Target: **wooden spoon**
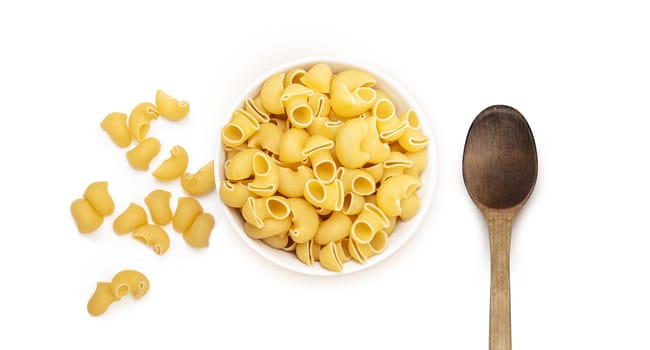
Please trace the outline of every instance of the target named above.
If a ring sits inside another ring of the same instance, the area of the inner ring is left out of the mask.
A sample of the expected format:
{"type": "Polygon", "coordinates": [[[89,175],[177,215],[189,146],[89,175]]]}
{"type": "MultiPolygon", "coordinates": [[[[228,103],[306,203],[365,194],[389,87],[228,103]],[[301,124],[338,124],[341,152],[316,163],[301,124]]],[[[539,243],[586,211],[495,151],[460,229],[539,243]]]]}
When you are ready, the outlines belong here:
{"type": "Polygon", "coordinates": [[[511,229],[514,218],[530,196],[536,181],[538,164],[535,142],[527,120],[516,110],[510,106],[497,105],[486,108],[474,120],[468,132],[463,157],[463,177],[469,195],[487,220],[489,233],[491,264],[490,323],[489,350],[511,350],[510,294],[509,267],[511,229]]]}

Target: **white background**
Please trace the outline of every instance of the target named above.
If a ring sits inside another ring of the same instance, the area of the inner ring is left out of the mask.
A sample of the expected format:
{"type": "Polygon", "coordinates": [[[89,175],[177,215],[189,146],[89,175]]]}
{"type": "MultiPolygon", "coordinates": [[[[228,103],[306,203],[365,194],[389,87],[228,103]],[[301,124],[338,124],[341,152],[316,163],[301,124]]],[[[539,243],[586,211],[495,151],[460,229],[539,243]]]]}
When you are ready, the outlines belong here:
{"type": "Polygon", "coordinates": [[[230,1],[205,7],[201,2],[69,1],[1,3],[0,8],[0,141],[2,150],[0,252],[0,348],[222,348],[331,349],[335,348],[478,349],[487,347],[489,296],[489,257],[486,225],[464,190],[461,172],[462,151],[467,129],[478,112],[491,104],[510,104],[525,114],[535,135],[539,156],[539,177],[533,196],[515,223],[511,259],[513,346],[517,349],[650,349],[650,231],[648,227],[648,103],[650,96],[650,14],[643,2],[452,2],[446,5],[403,0],[390,2],[230,1]],[[170,229],[172,248],[160,257],[127,236],[116,236],[111,229],[112,216],[92,235],[79,235],[69,213],[69,205],[91,181],[108,180],[116,202],[116,214],[157,186],[173,190],[175,199],[182,194],[180,186],[156,184],[149,172],[134,172],[98,125],[109,111],[128,111],[139,102],[152,100],[158,87],[191,102],[191,116],[179,123],[156,121],[149,132],[162,140],[162,150],[152,167],[163,160],[174,143],[182,145],[189,151],[191,171],[213,158],[220,126],[226,121],[225,112],[250,82],[277,64],[310,55],[334,56],[372,66],[401,82],[416,97],[430,119],[439,153],[437,191],[427,220],[412,240],[392,257],[367,271],[333,278],[308,277],[276,267],[254,253],[224,222],[216,194],[201,198],[204,208],[218,217],[208,250],[195,251],[170,229]],[[86,313],[86,303],[98,281],[107,280],[124,267],[141,270],[151,279],[150,293],[135,303],[129,296],[96,319],[86,313]]]}

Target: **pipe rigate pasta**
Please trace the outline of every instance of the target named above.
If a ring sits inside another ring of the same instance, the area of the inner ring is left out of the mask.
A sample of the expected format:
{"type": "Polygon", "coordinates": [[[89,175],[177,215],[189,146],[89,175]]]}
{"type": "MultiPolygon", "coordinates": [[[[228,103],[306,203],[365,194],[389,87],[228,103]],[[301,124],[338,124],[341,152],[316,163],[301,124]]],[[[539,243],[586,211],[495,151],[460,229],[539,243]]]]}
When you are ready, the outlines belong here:
{"type": "Polygon", "coordinates": [[[133,238],[149,246],[154,250],[156,254],[161,255],[165,253],[169,248],[170,244],[170,240],[168,234],[161,226],[147,224],[139,227],[134,230],[132,234],[133,238]]]}
{"type": "Polygon", "coordinates": [[[126,147],[130,145],[132,140],[132,136],[127,125],[127,114],[119,112],[114,112],[107,115],[103,120],[100,125],[107,133],[111,139],[117,146],[122,148],[126,147]]]}
{"type": "Polygon", "coordinates": [[[172,211],[170,205],[171,193],[167,191],[158,189],[151,192],[146,196],[144,200],[149,210],[149,212],[153,222],[158,225],[164,226],[170,223],[172,219],[172,211]]]}
{"type": "Polygon", "coordinates": [[[279,196],[272,196],[274,197],[260,198],[255,198],[249,197],[241,210],[242,215],[245,221],[258,228],[263,228],[265,220],[270,219],[281,220],[289,217],[291,210],[286,198],[279,196]]]}
{"type": "Polygon", "coordinates": [[[355,215],[361,212],[365,203],[365,197],[358,194],[350,192],[344,193],[342,212],[347,215],[355,215]]]}
{"type": "Polygon", "coordinates": [[[225,175],[226,179],[233,181],[242,180],[249,178],[253,173],[253,159],[254,155],[261,152],[260,150],[253,148],[249,148],[241,151],[231,158],[225,166],[225,175]]]}
{"type": "Polygon", "coordinates": [[[404,174],[409,175],[416,177],[419,177],[420,173],[423,171],[426,166],[427,162],[427,154],[426,150],[422,150],[415,152],[408,152],[404,154],[408,159],[412,161],[412,166],[404,171],[404,174]]]}
{"type": "Polygon", "coordinates": [[[368,162],[376,164],[384,162],[389,156],[390,152],[389,146],[380,139],[379,134],[377,130],[375,120],[377,119],[373,116],[369,117],[364,118],[368,124],[368,132],[365,139],[361,142],[361,149],[369,154],[368,162]]]}
{"type": "Polygon", "coordinates": [[[266,109],[262,104],[260,95],[255,98],[247,98],[245,102],[245,110],[251,115],[260,123],[267,123],[270,121],[270,117],[269,113],[266,109]]]}
{"type": "Polygon", "coordinates": [[[348,252],[352,259],[361,264],[365,264],[367,261],[367,257],[360,253],[357,246],[358,244],[357,242],[351,239],[350,238],[348,245],[348,252]]]}
{"type": "Polygon", "coordinates": [[[125,234],[133,231],[139,227],[147,224],[147,216],[145,210],[139,205],[134,203],[130,203],[126,210],[119,215],[113,222],[113,229],[115,233],[120,234],[125,234]]]}
{"type": "Polygon", "coordinates": [[[148,170],[151,160],[159,153],[161,146],[159,141],[155,138],[146,138],[141,141],[132,149],[127,152],[126,156],[129,163],[134,169],[141,170],[148,170]]]}
{"type": "Polygon", "coordinates": [[[90,233],[94,231],[102,225],[104,218],[95,210],[88,200],[84,199],[77,199],[72,202],[70,209],[74,220],[79,232],[82,233],[90,233]]]}
{"type": "Polygon", "coordinates": [[[383,163],[378,163],[380,164],[368,164],[360,168],[362,170],[372,177],[375,183],[379,182],[382,180],[384,171],[384,167],[383,163]]]}
{"type": "Polygon", "coordinates": [[[175,145],[170,151],[170,157],[162,162],[154,171],[153,176],[159,180],[172,180],[177,178],[181,176],[185,171],[187,167],[188,163],[188,156],[186,151],[182,146],[175,145]]]}
{"type": "Polygon", "coordinates": [[[309,159],[312,167],[314,178],[323,183],[328,184],[334,181],[336,177],[337,169],[337,165],[333,157],[332,152],[328,149],[322,149],[317,151],[310,154],[309,159]]]}
{"type": "Polygon", "coordinates": [[[371,257],[382,252],[387,245],[388,240],[388,236],[384,230],[379,230],[373,237],[371,241],[367,243],[362,243],[356,242],[355,246],[357,251],[360,256],[363,256],[363,260],[366,260],[371,257]]]}
{"type": "Polygon", "coordinates": [[[361,144],[368,134],[368,124],[365,120],[357,119],[350,119],[340,128],[337,134],[335,148],[337,158],[342,165],[348,168],[358,168],[364,165],[370,159],[370,155],[361,148],[361,144]]]}
{"type": "Polygon", "coordinates": [[[379,98],[373,107],[372,112],[376,119],[376,125],[380,138],[385,141],[390,142],[396,141],[398,139],[402,136],[408,126],[408,122],[397,117],[395,107],[391,100],[387,98],[379,98]]]}
{"type": "Polygon", "coordinates": [[[212,191],[216,188],[214,173],[214,159],[202,167],[195,173],[191,173],[187,172],[182,175],[180,180],[181,186],[188,194],[195,196],[203,195],[212,191]]]}
{"type": "Polygon", "coordinates": [[[338,241],[348,236],[352,225],[352,221],[349,216],[339,211],[335,211],[328,219],[321,222],[318,230],[313,239],[316,243],[323,245],[332,242],[338,241]]]}
{"type": "Polygon", "coordinates": [[[330,85],[332,77],[332,70],[330,66],[326,64],[320,63],[310,68],[301,78],[300,76],[300,81],[306,86],[316,91],[323,93],[330,93],[330,85]]]}
{"type": "Polygon", "coordinates": [[[200,213],[195,219],[188,230],[183,233],[183,238],[189,246],[196,248],[203,248],[208,247],[209,243],[209,238],[213,228],[215,224],[214,218],[211,214],[207,213],[200,213]]]}
{"type": "Polygon", "coordinates": [[[282,162],[295,163],[304,161],[306,157],[302,155],[302,151],[310,136],[308,132],[303,129],[297,128],[292,128],[283,133],[279,147],[279,158],[282,162]]]}
{"type": "Polygon", "coordinates": [[[314,117],[314,113],[309,103],[309,97],[313,95],[313,91],[299,84],[292,84],[285,89],[281,98],[286,110],[287,117],[292,126],[296,128],[307,128],[312,122],[314,117]]]}
{"type": "Polygon", "coordinates": [[[275,114],[282,114],[285,112],[284,107],[282,103],[282,95],[284,91],[284,81],[285,73],[279,73],[272,76],[264,82],[261,88],[260,95],[262,104],[270,113],[275,114]]]}
{"type": "Polygon", "coordinates": [[[364,71],[357,69],[350,69],[340,72],[332,78],[330,90],[332,110],[340,117],[348,118],[359,116],[371,108],[376,98],[376,91],[370,87],[375,86],[376,80],[372,75],[364,71]]]}
{"type": "Polygon", "coordinates": [[[221,199],[227,206],[235,208],[241,208],[246,202],[249,197],[256,197],[253,193],[248,190],[248,186],[243,184],[240,182],[233,182],[226,180],[221,183],[219,190],[219,195],[221,199]]]}
{"type": "Polygon", "coordinates": [[[286,235],[290,229],[293,223],[291,218],[289,217],[280,220],[272,219],[268,219],[264,220],[263,226],[260,228],[245,222],[244,227],[244,231],[252,238],[257,239],[261,239],[273,236],[286,235]]]}
{"type": "Polygon", "coordinates": [[[299,84],[301,79],[306,73],[305,69],[300,68],[296,68],[290,70],[286,73],[283,82],[283,86],[287,87],[293,84],[299,84]]]}
{"type": "Polygon", "coordinates": [[[414,193],[401,201],[401,208],[402,210],[400,216],[399,216],[401,220],[406,221],[410,220],[416,215],[419,210],[421,205],[421,199],[416,195],[418,194],[414,193]]]}
{"type": "Polygon", "coordinates": [[[350,235],[351,239],[358,243],[369,243],[377,232],[388,227],[390,222],[386,214],[377,206],[371,203],[365,203],[364,207],[352,224],[350,235]]]}
{"type": "Polygon", "coordinates": [[[429,139],[422,132],[420,128],[418,116],[413,109],[406,111],[400,119],[408,121],[409,126],[407,127],[405,132],[402,134],[398,140],[399,144],[408,152],[415,152],[419,151],[423,149],[428,145],[429,139]]]}
{"type": "Polygon", "coordinates": [[[132,136],[136,141],[140,142],[145,139],[149,130],[151,120],[157,119],[159,115],[157,108],[152,104],[148,102],[137,104],[131,112],[128,119],[128,128],[132,136]]]}
{"type": "Polygon", "coordinates": [[[340,120],[334,121],[329,118],[325,116],[315,117],[310,126],[305,129],[312,135],[318,135],[323,136],[331,140],[335,140],[338,132],[344,123],[340,120]]]}
{"type": "Polygon", "coordinates": [[[284,133],[280,127],[274,124],[270,123],[265,123],[260,125],[260,129],[253,136],[248,139],[248,148],[257,148],[261,149],[266,150],[274,154],[279,154],[280,142],[283,133],[284,133]]]}
{"type": "Polygon", "coordinates": [[[260,124],[256,118],[245,110],[241,109],[237,109],[233,114],[230,121],[222,128],[221,137],[223,144],[229,147],[236,147],[241,145],[249,139],[254,134],[259,130],[260,124]]]}
{"type": "Polygon", "coordinates": [[[261,239],[264,243],[276,249],[283,249],[287,247],[290,243],[290,239],[289,239],[288,235],[274,235],[276,236],[272,236],[261,239]]]}
{"type": "Polygon", "coordinates": [[[320,246],[312,241],[310,240],[303,243],[297,243],[295,248],[295,252],[298,259],[308,266],[312,266],[314,262],[319,260],[320,256],[320,246]]]}
{"type": "Polygon", "coordinates": [[[405,171],[413,166],[413,162],[404,154],[399,152],[391,152],[389,158],[383,162],[383,166],[384,170],[382,174],[381,183],[385,182],[390,177],[403,174],[405,171]]]}
{"type": "Polygon", "coordinates": [[[297,243],[304,243],[312,239],[318,230],[320,219],[315,209],[305,200],[301,198],[288,198],[287,200],[291,209],[291,216],[292,224],[289,233],[292,239],[297,243]]]}
{"type": "Polygon", "coordinates": [[[305,183],[310,179],[314,179],[313,171],[309,168],[305,166],[299,166],[295,171],[288,168],[278,167],[279,175],[278,192],[284,196],[289,197],[300,197],[304,196],[305,183]]]}
{"type": "Polygon", "coordinates": [[[162,90],[158,89],[156,93],[155,100],[156,106],[160,114],[168,120],[177,121],[184,118],[189,112],[190,106],[189,102],[183,100],[179,101],[162,90]]]}
{"type": "Polygon", "coordinates": [[[376,184],[372,176],[363,170],[359,169],[350,169],[341,167],[337,170],[340,172],[340,179],[343,185],[343,189],[345,193],[350,192],[363,196],[369,195],[375,192],[376,184]]]}
{"type": "Polygon", "coordinates": [[[308,103],[313,112],[314,119],[310,125],[312,124],[316,117],[327,117],[331,111],[331,106],[329,98],[325,95],[319,92],[314,92],[308,99],[308,103]]]}
{"type": "Polygon", "coordinates": [[[337,255],[340,261],[344,263],[352,259],[352,258],[349,252],[349,247],[350,241],[348,237],[347,237],[335,242],[336,252],[337,255]]]}
{"type": "Polygon", "coordinates": [[[401,201],[410,196],[416,189],[420,187],[420,182],[418,178],[408,175],[398,175],[389,178],[381,184],[377,190],[377,205],[387,216],[396,216],[402,214],[401,201]]]}
{"type": "Polygon", "coordinates": [[[269,156],[262,152],[254,153],[252,160],[252,169],[254,178],[248,185],[248,190],[258,195],[264,197],[268,197],[274,195],[277,191],[279,183],[279,172],[277,164],[269,156]]]}
{"type": "Polygon", "coordinates": [[[114,209],[114,202],[108,191],[108,183],[105,181],[98,181],[90,184],[86,189],[82,197],[87,200],[97,213],[103,217],[109,216],[113,213],[114,209]]]}
{"type": "Polygon", "coordinates": [[[145,275],[138,271],[134,270],[124,270],[117,273],[113,278],[110,284],[111,289],[113,294],[118,300],[130,293],[136,301],[148,292],[150,285],[149,281],[145,275]]]}
{"type": "Polygon", "coordinates": [[[335,242],[330,242],[323,246],[320,251],[319,258],[320,264],[325,268],[331,271],[339,272],[343,270],[343,263],[338,255],[336,244],[335,242]]]}
{"type": "Polygon", "coordinates": [[[184,233],[188,230],[195,219],[197,217],[202,213],[203,213],[203,209],[200,203],[195,199],[191,197],[179,197],[176,208],[172,220],[172,226],[175,231],[179,233],[184,233]]]}
{"type": "Polygon", "coordinates": [[[305,198],[309,203],[315,207],[338,211],[342,210],[344,196],[343,185],[340,179],[335,179],[332,183],[326,184],[315,179],[309,179],[305,184],[305,198]]]}
{"type": "Polygon", "coordinates": [[[87,304],[87,310],[90,315],[94,316],[98,316],[104,314],[110,305],[117,300],[113,294],[110,283],[104,282],[98,282],[95,291],[89,300],[87,304]]]}

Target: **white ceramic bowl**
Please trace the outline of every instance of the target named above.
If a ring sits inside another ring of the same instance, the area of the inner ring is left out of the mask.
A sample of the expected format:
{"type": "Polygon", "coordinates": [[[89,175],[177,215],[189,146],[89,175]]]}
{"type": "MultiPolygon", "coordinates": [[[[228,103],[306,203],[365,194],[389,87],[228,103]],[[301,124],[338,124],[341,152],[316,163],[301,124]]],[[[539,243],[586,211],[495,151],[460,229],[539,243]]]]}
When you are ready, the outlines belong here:
{"type": "MultiPolygon", "coordinates": [[[[405,244],[417,230],[430,208],[434,192],[437,162],[435,141],[433,137],[428,119],[430,116],[426,115],[405,89],[392,79],[381,72],[366,66],[337,59],[315,57],[296,60],[273,68],[252,83],[235,102],[227,113],[228,118],[238,108],[242,108],[244,100],[248,97],[253,97],[257,96],[264,81],[278,72],[285,72],[293,68],[302,68],[306,70],[318,63],[325,63],[331,66],[334,73],[347,68],[357,68],[365,70],[374,75],[377,80],[376,87],[388,93],[393,99],[399,113],[408,108],[413,108],[419,117],[422,130],[431,139],[428,148],[428,162],[426,168],[421,175],[422,186],[417,192],[422,201],[421,209],[416,216],[407,222],[399,221],[394,231],[389,238],[387,246],[383,252],[368,259],[365,264],[360,264],[352,260],[345,263],[343,271],[338,273],[324,269],[317,262],[312,266],[307,266],[297,259],[293,252],[287,252],[269,247],[260,240],[251,239],[243,230],[244,221],[239,210],[228,207],[221,202],[225,212],[225,216],[236,233],[255,251],[270,261],[280,266],[293,271],[309,275],[318,275],[322,276],[346,274],[366,269],[383,261],[389,257],[405,244]]],[[[224,179],[224,160],[225,156],[223,145],[219,141],[215,162],[215,172],[217,187],[224,179]]]]}

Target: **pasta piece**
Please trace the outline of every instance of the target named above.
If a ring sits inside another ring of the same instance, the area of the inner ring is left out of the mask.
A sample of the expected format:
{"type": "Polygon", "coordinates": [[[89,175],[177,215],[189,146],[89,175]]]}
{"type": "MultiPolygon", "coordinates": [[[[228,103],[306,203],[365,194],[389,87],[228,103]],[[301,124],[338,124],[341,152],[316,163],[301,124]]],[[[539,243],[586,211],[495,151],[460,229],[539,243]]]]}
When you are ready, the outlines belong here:
{"type": "Polygon", "coordinates": [[[349,247],[350,241],[347,237],[343,239],[336,242],[335,241],[336,249],[336,254],[339,259],[342,263],[349,261],[352,258],[349,252],[349,247]]]}
{"type": "Polygon", "coordinates": [[[377,205],[387,216],[397,216],[401,214],[402,210],[401,205],[401,201],[405,199],[415,192],[416,189],[420,187],[420,182],[418,178],[408,175],[398,175],[389,178],[381,184],[377,190],[377,205]]]}
{"type": "Polygon", "coordinates": [[[314,114],[310,106],[308,101],[308,97],[304,96],[295,96],[288,99],[284,102],[287,113],[288,119],[292,126],[296,128],[306,128],[312,123],[314,118],[314,114]]]}
{"type": "Polygon", "coordinates": [[[391,100],[387,98],[378,98],[378,99],[373,108],[372,113],[376,118],[376,126],[381,139],[387,142],[392,142],[397,140],[406,130],[408,126],[408,122],[397,117],[395,107],[391,100]]]}
{"type": "Polygon", "coordinates": [[[248,185],[248,190],[258,195],[264,197],[268,197],[274,195],[277,191],[279,183],[279,172],[277,164],[267,155],[261,151],[253,155],[252,163],[252,167],[254,178],[248,185]]]}
{"type": "Polygon", "coordinates": [[[288,168],[278,167],[279,174],[278,191],[281,194],[287,197],[301,197],[304,195],[305,183],[310,179],[314,178],[313,172],[310,168],[303,166],[298,166],[298,168],[294,171],[288,168]]]}
{"type": "Polygon", "coordinates": [[[110,195],[108,191],[108,183],[104,181],[91,183],[86,189],[83,195],[83,198],[86,199],[95,210],[98,214],[104,217],[112,214],[114,210],[114,202],[110,195]]]}
{"type": "Polygon", "coordinates": [[[150,127],[150,121],[158,118],[159,112],[155,106],[148,102],[137,104],[130,113],[128,121],[128,128],[132,136],[136,141],[140,142],[145,139],[150,127]]]}
{"type": "Polygon", "coordinates": [[[382,252],[387,245],[388,240],[388,236],[384,230],[380,230],[375,234],[370,242],[364,244],[356,242],[356,249],[359,255],[360,255],[367,259],[382,252]]]}
{"type": "Polygon", "coordinates": [[[331,106],[329,98],[325,95],[319,92],[314,92],[308,99],[308,103],[313,112],[314,117],[327,117],[331,110],[331,106]]]}
{"type": "Polygon", "coordinates": [[[268,123],[270,119],[269,113],[266,109],[262,104],[260,95],[255,98],[247,98],[245,102],[245,110],[251,115],[260,123],[268,123]]]}
{"type": "Polygon", "coordinates": [[[408,159],[412,161],[412,166],[404,171],[404,174],[409,175],[416,177],[420,177],[419,176],[426,166],[427,162],[427,155],[426,150],[423,150],[415,152],[408,152],[404,154],[408,159]]]}
{"type": "Polygon", "coordinates": [[[160,89],[158,89],[155,98],[156,106],[161,115],[167,119],[173,121],[177,121],[183,119],[189,112],[190,106],[189,102],[183,100],[179,101],[160,89]]]}
{"type": "Polygon", "coordinates": [[[196,248],[203,248],[208,247],[209,243],[209,238],[214,227],[215,223],[214,218],[211,214],[207,213],[203,213],[198,215],[187,231],[183,234],[183,238],[189,246],[196,248]]]}
{"type": "Polygon", "coordinates": [[[305,199],[314,206],[326,209],[338,211],[342,210],[343,206],[343,200],[344,194],[342,182],[338,179],[335,179],[331,184],[326,184],[314,179],[309,179],[305,184],[305,199]]]}
{"type": "Polygon", "coordinates": [[[151,192],[146,196],[144,200],[149,210],[152,220],[155,224],[163,226],[169,224],[172,219],[172,212],[170,204],[171,193],[167,191],[158,189],[151,192]]]}
{"type": "Polygon", "coordinates": [[[388,235],[392,234],[396,226],[398,217],[396,216],[388,216],[389,222],[389,226],[385,229],[384,230],[388,235]]]}
{"type": "Polygon", "coordinates": [[[288,119],[284,118],[282,118],[275,116],[277,117],[270,118],[269,124],[270,123],[277,125],[283,132],[286,132],[289,128],[289,123],[288,119]]]}
{"type": "Polygon", "coordinates": [[[400,219],[407,221],[411,219],[416,215],[419,210],[421,205],[421,199],[416,195],[418,194],[414,193],[401,201],[401,208],[402,210],[400,215],[400,219]]]}
{"type": "Polygon", "coordinates": [[[214,173],[214,159],[202,167],[194,174],[187,172],[182,175],[180,182],[183,189],[189,194],[195,196],[203,195],[212,191],[216,188],[214,173]]]}
{"type": "Polygon", "coordinates": [[[259,149],[249,148],[243,150],[238,153],[228,161],[225,165],[225,175],[226,179],[233,181],[242,180],[249,178],[253,173],[253,158],[257,153],[262,153],[259,149]]]}
{"type": "Polygon", "coordinates": [[[344,193],[351,192],[363,196],[369,195],[375,192],[376,186],[374,179],[369,174],[364,171],[360,169],[350,169],[341,167],[339,169],[340,175],[340,179],[343,185],[344,193]]]}
{"type": "Polygon", "coordinates": [[[367,165],[360,168],[372,177],[374,182],[376,183],[381,181],[383,177],[384,169],[384,165],[381,163],[377,164],[367,165]]]}
{"type": "Polygon", "coordinates": [[[376,98],[376,92],[371,87],[375,85],[376,81],[372,75],[364,71],[357,69],[350,69],[339,72],[332,80],[330,88],[331,108],[338,116],[346,118],[359,116],[371,108],[376,98]]]}
{"type": "Polygon", "coordinates": [[[385,182],[390,177],[403,174],[406,170],[413,166],[413,161],[407,158],[403,153],[397,152],[391,152],[389,157],[383,164],[384,170],[382,176],[381,183],[385,182]]]}
{"type": "Polygon", "coordinates": [[[87,306],[87,310],[90,315],[95,316],[99,316],[105,313],[108,308],[113,302],[117,300],[113,294],[111,288],[111,284],[106,282],[98,282],[95,291],[88,302],[87,306]]]}
{"type": "Polygon", "coordinates": [[[332,77],[332,71],[330,67],[326,64],[319,63],[315,65],[307,71],[304,76],[300,77],[300,81],[306,86],[316,91],[323,93],[330,93],[330,85],[332,77]]]}
{"type": "Polygon", "coordinates": [[[199,202],[195,199],[191,197],[179,197],[178,200],[176,210],[173,216],[172,221],[172,225],[174,230],[179,233],[186,233],[194,221],[196,217],[203,213],[203,209],[199,202]]]}
{"type": "Polygon", "coordinates": [[[291,227],[292,223],[292,219],[288,217],[282,220],[270,219],[266,219],[261,229],[252,225],[247,222],[244,223],[244,230],[251,238],[258,239],[262,239],[274,236],[278,236],[282,235],[286,236],[291,227]]]}
{"type": "Polygon", "coordinates": [[[352,224],[352,221],[349,216],[335,210],[327,220],[321,222],[318,230],[313,239],[316,243],[323,245],[341,240],[349,235],[352,224]]]}
{"type": "Polygon", "coordinates": [[[252,136],[252,137],[248,139],[248,147],[252,147],[261,149],[266,150],[274,154],[279,154],[280,143],[283,133],[284,133],[280,127],[274,124],[270,123],[265,123],[260,125],[259,131],[252,136]]]}
{"type": "Polygon", "coordinates": [[[72,202],[70,209],[74,220],[80,233],[90,233],[94,231],[101,226],[103,222],[103,218],[93,207],[88,200],[84,199],[78,199],[72,202]]]}
{"type": "Polygon", "coordinates": [[[292,84],[296,84],[300,83],[301,78],[306,74],[305,70],[300,68],[296,68],[288,71],[285,76],[283,82],[284,86],[289,86],[292,84]]]}
{"type": "Polygon", "coordinates": [[[100,125],[102,129],[106,131],[113,142],[119,147],[126,147],[130,145],[132,140],[132,136],[128,128],[127,123],[127,114],[118,112],[114,112],[107,115],[103,120],[100,125]]]}
{"type": "Polygon", "coordinates": [[[310,154],[309,159],[311,163],[313,172],[315,178],[321,182],[327,184],[331,183],[335,180],[337,171],[337,166],[330,150],[328,149],[322,149],[317,151],[310,154]]]}
{"type": "Polygon", "coordinates": [[[343,121],[334,121],[329,118],[325,116],[320,116],[314,118],[311,125],[305,129],[312,135],[318,135],[323,136],[331,140],[335,140],[337,134],[339,130],[343,125],[343,121]]]}
{"type": "Polygon", "coordinates": [[[429,139],[422,132],[419,124],[419,120],[415,111],[411,109],[409,109],[402,115],[401,119],[408,121],[409,126],[406,130],[400,137],[398,140],[399,144],[407,151],[411,152],[415,152],[419,151],[423,149],[428,145],[429,139]]]}
{"type": "Polygon", "coordinates": [[[291,216],[292,224],[289,230],[290,237],[297,243],[304,243],[312,239],[318,230],[320,219],[315,209],[305,200],[301,198],[287,198],[291,209],[291,216]]]}
{"type": "Polygon", "coordinates": [[[187,167],[188,163],[188,157],[187,153],[183,147],[176,145],[170,150],[170,157],[162,162],[153,173],[153,176],[159,180],[172,180],[177,178],[181,176],[185,171],[187,167]]]}
{"type": "Polygon", "coordinates": [[[237,154],[243,150],[247,149],[249,148],[245,145],[241,145],[236,147],[224,146],[224,150],[226,154],[226,160],[230,160],[231,159],[237,154]]]}
{"type": "Polygon", "coordinates": [[[132,236],[135,239],[153,248],[156,254],[161,255],[165,253],[169,248],[170,244],[170,240],[168,235],[166,231],[162,228],[160,226],[147,224],[149,225],[144,225],[137,228],[133,231],[132,236]]]}
{"type": "Polygon", "coordinates": [[[337,253],[336,242],[329,242],[327,245],[323,246],[320,252],[320,263],[325,269],[336,272],[341,272],[343,269],[343,264],[337,253]]]}
{"type": "Polygon", "coordinates": [[[289,163],[300,162],[304,161],[306,157],[302,156],[302,151],[310,136],[304,129],[293,128],[286,131],[281,137],[279,149],[279,157],[280,161],[289,163]]]}
{"type": "Polygon", "coordinates": [[[125,154],[129,163],[134,169],[141,170],[148,170],[151,160],[159,153],[161,146],[159,141],[155,138],[145,138],[137,145],[132,149],[125,154]]]}
{"type": "Polygon", "coordinates": [[[282,248],[282,250],[289,252],[295,252],[297,244],[291,239],[292,238],[287,236],[288,238],[288,243],[286,247],[282,248]]]}
{"type": "Polygon", "coordinates": [[[364,196],[350,192],[344,193],[342,212],[347,215],[355,215],[360,213],[363,208],[365,201],[364,196]]]}
{"type": "Polygon", "coordinates": [[[241,208],[249,197],[256,197],[253,193],[248,190],[248,186],[243,184],[240,182],[231,182],[226,180],[222,182],[219,189],[219,193],[220,197],[225,204],[230,207],[237,208],[241,208]]]}
{"type": "Polygon", "coordinates": [[[289,241],[289,237],[286,235],[277,235],[261,239],[264,243],[276,249],[283,249],[287,247],[290,243],[289,241]]]}
{"type": "Polygon", "coordinates": [[[351,239],[358,243],[369,243],[377,232],[388,227],[390,223],[388,218],[385,213],[381,211],[379,207],[371,203],[365,203],[364,207],[352,225],[350,235],[351,239]]]}
{"type": "Polygon", "coordinates": [[[237,109],[233,114],[229,123],[224,126],[221,132],[221,136],[223,144],[230,147],[236,147],[241,145],[259,130],[260,125],[253,115],[242,109],[237,109]]]}
{"type": "Polygon", "coordinates": [[[262,104],[270,113],[275,114],[284,114],[284,107],[281,99],[284,89],[284,82],[285,73],[277,73],[264,82],[261,88],[260,95],[261,100],[262,104]]]}
{"type": "Polygon", "coordinates": [[[312,266],[314,262],[319,260],[320,256],[320,246],[312,241],[310,240],[303,243],[297,243],[295,248],[295,252],[298,259],[308,266],[312,266]]]}
{"type": "Polygon", "coordinates": [[[245,221],[258,228],[263,228],[265,220],[270,219],[281,220],[289,217],[291,210],[286,198],[278,196],[272,196],[274,197],[260,198],[255,198],[249,197],[242,208],[242,215],[245,221]]]}
{"type": "Polygon", "coordinates": [[[361,167],[370,159],[370,155],[361,149],[361,144],[368,134],[368,123],[363,120],[355,118],[347,121],[339,130],[336,137],[335,149],[337,158],[342,165],[352,169],[361,167]]]}
{"type": "Polygon", "coordinates": [[[113,278],[110,284],[111,290],[117,300],[130,293],[135,300],[139,299],[148,292],[150,285],[149,281],[145,275],[138,271],[134,270],[124,270],[117,273],[113,278]]]}
{"type": "Polygon", "coordinates": [[[375,164],[382,163],[389,157],[390,151],[388,144],[382,142],[379,136],[376,126],[375,122],[376,118],[374,116],[365,118],[365,119],[368,124],[368,132],[366,137],[361,143],[361,149],[369,154],[368,162],[375,164]]]}
{"type": "Polygon", "coordinates": [[[356,261],[361,264],[365,264],[367,261],[367,257],[360,253],[358,249],[358,245],[356,241],[350,239],[348,243],[348,252],[352,259],[356,261]]]}
{"type": "Polygon", "coordinates": [[[147,224],[147,216],[145,210],[140,206],[134,203],[130,203],[126,210],[115,219],[113,223],[113,229],[115,233],[120,234],[125,234],[133,231],[137,228],[147,224]]]}

